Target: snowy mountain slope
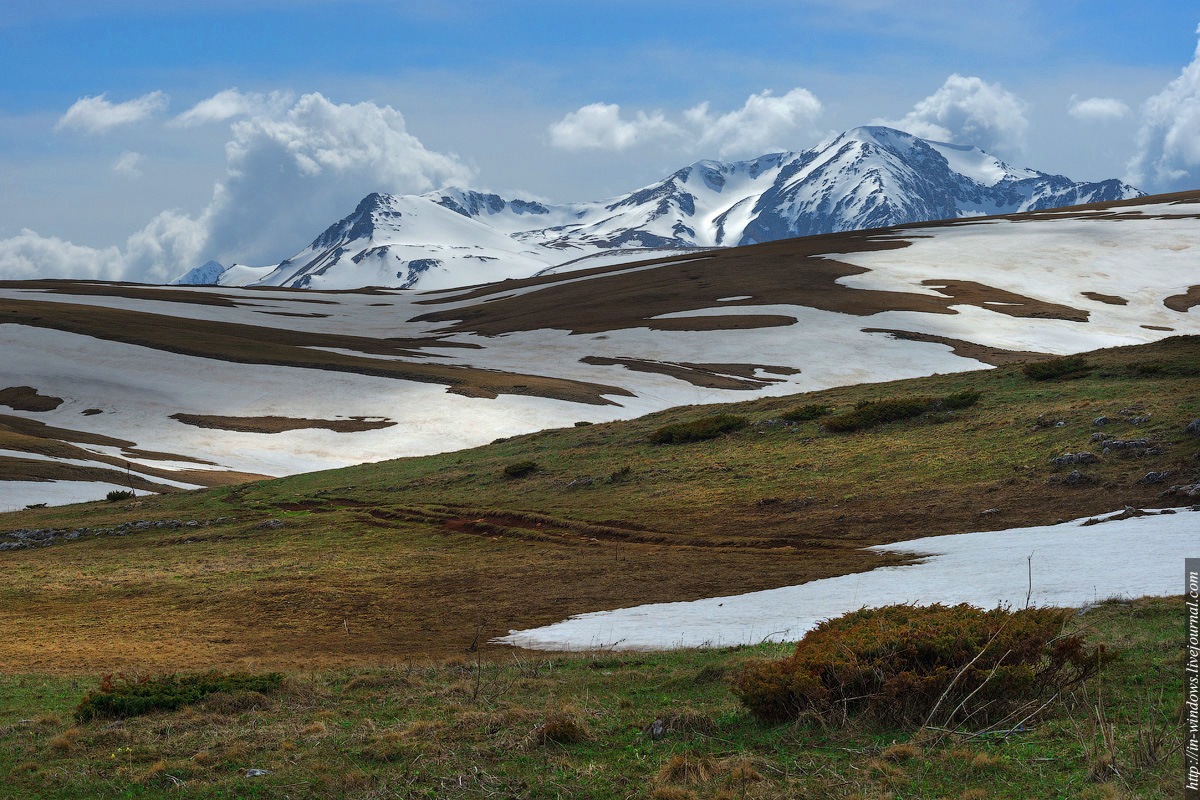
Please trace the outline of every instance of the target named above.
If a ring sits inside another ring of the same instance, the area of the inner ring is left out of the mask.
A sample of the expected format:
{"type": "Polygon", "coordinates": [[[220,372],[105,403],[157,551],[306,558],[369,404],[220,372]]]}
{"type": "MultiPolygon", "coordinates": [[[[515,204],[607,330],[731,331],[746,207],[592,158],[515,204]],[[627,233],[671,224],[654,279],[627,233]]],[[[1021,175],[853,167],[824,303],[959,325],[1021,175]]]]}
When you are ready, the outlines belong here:
{"type": "Polygon", "coordinates": [[[423,288],[438,288],[528,275],[546,265],[545,255],[526,246],[490,226],[451,211],[425,197],[372,194],[363,199],[353,213],[328,228],[304,250],[279,264],[272,272],[254,281],[253,285],[295,288],[344,289],[371,286],[411,287],[419,281],[423,288]]]}
{"type": "MultiPolygon", "coordinates": [[[[70,459],[104,456],[141,463],[148,453],[176,453],[151,482],[162,485],[202,483],[198,469],[276,475],[475,446],[503,436],[588,421],[628,418],[677,405],[720,402],[984,367],[1041,353],[1063,354],[1200,332],[1200,196],[1199,192],[1088,208],[913,225],[872,232],[849,232],[683,254],[641,264],[620,264],[439,292],[298,292],[46,281],[0,283],[0,388],[27,386],[63,402],[47,412],[0,407],[0,429],[9,417],[36,428],[21,447],[40,454],[70,443],[70,459]]],[[[5,474],[31,478],[0,486],[4,507],[73,495],[81,482],[122,484],[123,471],[31,484],[46,466],[0,452],[5,474]]]]}
{"type": "Polygon", "coordinates": [[[806,151],[771,154],[740,162],[698,161],[647,187],[604,201],[557,205],[455,188],[414,196],[368,195],[354,212],[266,276],[230,272],[212,277],[210,264],[192,271],[178,282],[322,288],[352,288],[372,285],[431,289],[554,272],[595,264],[589,258],[603,254],[606,264],[655,257],[663,249],[727,247],[805,235],[883,227],[913,222],[1010,213],[1138,197],[1141,192],[1116,180],[1088,183],[1009,165],[977,148],[929,141],[885,127],[856,128],[806,151]]]}

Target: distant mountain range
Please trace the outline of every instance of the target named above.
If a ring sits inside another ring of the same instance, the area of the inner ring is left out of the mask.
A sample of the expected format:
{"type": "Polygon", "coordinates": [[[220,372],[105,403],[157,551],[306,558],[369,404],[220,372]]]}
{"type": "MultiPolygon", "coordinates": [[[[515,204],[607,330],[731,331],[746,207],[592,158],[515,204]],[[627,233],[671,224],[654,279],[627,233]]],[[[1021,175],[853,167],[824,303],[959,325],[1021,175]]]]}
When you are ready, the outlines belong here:
{"type": "Polygon", "coordinates": [[[977,147],[930,141],[883,126],[854,128],[809,150],[770,154],[741,162],[699,161],[637,191],[603,201],[555,205],[454,188],[418,195],[369,194],[350,215],[329,227],[306,248],[278,265],[226,267],[211,261],[172,282],[179,284],[345,289],[369,286],[439,289],[590,266],[632,261],[687,249],[737,246],[800,236],[889,226],[898,224],[1039,210],[1144,196],[1139,190],[1116,179],[1088,183],[1007,164],[977,147]]]}

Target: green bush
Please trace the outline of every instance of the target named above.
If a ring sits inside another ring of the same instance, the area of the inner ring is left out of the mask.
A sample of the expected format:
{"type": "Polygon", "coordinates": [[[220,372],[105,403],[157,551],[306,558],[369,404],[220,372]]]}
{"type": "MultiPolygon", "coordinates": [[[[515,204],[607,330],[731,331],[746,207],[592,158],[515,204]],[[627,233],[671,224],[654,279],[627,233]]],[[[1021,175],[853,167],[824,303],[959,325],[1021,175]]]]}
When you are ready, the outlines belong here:
{"type": "Polygon", "coordinates": [[[1037,381],[1056,379],[1068,379],[1084,377],[1093,367],[1081,356],[1077,355],[1036,362],[1027,363],[1023,368],[1024,374],[1031,379],[1037,381]]]}
{"type": "Polygon", "coordinates": [[[860,717],[884,724],[921,724],[936,708],[938,725],[952,725],[970,717],[972,727],[999,720],[1025,704],[1085,680],[1095,672],[1103,655],[1103,647],[1089,650],[1080,634],[1063,634],[1063,626],[1073,613],[1068,609],[983,610],[964,604],[950,607],[898,605],[857,611],[822,623],[800,640],[791,656],[779,660],[748,663],[735,677],[731,685],[736,696],[759,719],[777,721],[811,715],[831,723],[860,717]]]}
{"type": "Polygon", "coordinates": [[[116,502],[135,498],[135,492],[130,490],[112,490],[107,493],[106,497],[106,501],[111,502],[116,502]]]}
{"type": "Polygon", "coordinates": [[[503,474],[508,477],[513,478],[518,478],[527,476],[538,470],[539,466],[535,461],[526,460],[508,464],[503,469],[503,474]]]}
{"type": "Polygon", "coordinates": [[[141,715],[156,711],[171,711],[218,693],[237,695],[251,692],[266,694],[277,691],[283,678],[281,673],[252,674],[211,672],[187,675],[171,674],[156,677],[146,676],[104,675],[98,688],[85,696],[76,709],[75,716],[78,721],[83,722],[104,718],[121,718],[141,715]]]}
{"type": "Polygon", "coordinates": [[[794,407],[784,412],[781,416],[784,420],[795,422],[800,422],[814,420],[831,414],[832,410],[830,406],[819,404],[806,404],[794,407]]]}
{"type": "Polygon", "coordinates": [[[745,416],[722,414],[689,421],[664,425],[650,435],[650,441],[661,444],[673,444],[694,442],[712,439],[726,433],[746,427],[748,422],[745,416]]]}
{"type": "Polygon", "coordinates": [[[822,423],[826,430],[833,432],[849,432],[867,429],[892,422],[914,418],[930,412],[943,412],[967,408],[976,404],[982,395],[979,391],[963,390],[943,397],[924,397],[890,398],[873,401],[864,401],[857,404],[854,410],[826,418],[822,423]]]}

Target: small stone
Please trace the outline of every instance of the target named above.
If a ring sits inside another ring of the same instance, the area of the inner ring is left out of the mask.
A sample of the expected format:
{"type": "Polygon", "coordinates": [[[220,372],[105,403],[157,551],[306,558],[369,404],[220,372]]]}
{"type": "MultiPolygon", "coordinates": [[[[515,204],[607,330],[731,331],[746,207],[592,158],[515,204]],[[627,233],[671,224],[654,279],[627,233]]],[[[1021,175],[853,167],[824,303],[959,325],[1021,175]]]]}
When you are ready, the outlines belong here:
{"type": "Polygon", "coordinates": [[[1106,416],[1101,416],[1094,419],[1092,423],[1093,425],[1098,427],[1107,425],[1111,420],[1106,416]]]}
{"type": "Polygon", "coordinates": [[[1200,418],[1194,419],[1185,426],[1185,432],[1191,435],[1200,436],[1200,418]]]}
{"type": "Polygon", "coordinates": [[[272,774],[271,770],[256,768],[251,768],[246,770],[245,775],[246,778],[250,778],[267,776],[272,774]]]}

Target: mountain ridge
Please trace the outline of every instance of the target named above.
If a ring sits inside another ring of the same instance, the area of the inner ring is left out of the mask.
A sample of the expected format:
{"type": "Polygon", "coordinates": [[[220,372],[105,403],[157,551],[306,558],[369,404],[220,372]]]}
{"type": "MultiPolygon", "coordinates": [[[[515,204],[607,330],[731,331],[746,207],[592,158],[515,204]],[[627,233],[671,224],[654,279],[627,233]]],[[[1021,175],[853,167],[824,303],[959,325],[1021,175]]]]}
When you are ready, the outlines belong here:
{"type": "Polygon", "coordinates": [[[638,190],[601,201],[555,204],[454,187],[418,195],[369,194],[351,214],[330,226],[304,250],[272,267],[213,273],[211,262],[179,279],[177,283],[345,289],[374,285],[401,288],[437,289],[521,277],[600,257],[608,263],[639,260],[652,251],[738,246],[794,237],[940,220],[1021,212],[1143,197],[1143,192],[1116,179],[1088,182],[1010,165],[976,147],[931,141],[882,126],[864,126],[839,134],[809,150],[768,154],[741,161],[698,160],[638,190]]]}

